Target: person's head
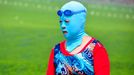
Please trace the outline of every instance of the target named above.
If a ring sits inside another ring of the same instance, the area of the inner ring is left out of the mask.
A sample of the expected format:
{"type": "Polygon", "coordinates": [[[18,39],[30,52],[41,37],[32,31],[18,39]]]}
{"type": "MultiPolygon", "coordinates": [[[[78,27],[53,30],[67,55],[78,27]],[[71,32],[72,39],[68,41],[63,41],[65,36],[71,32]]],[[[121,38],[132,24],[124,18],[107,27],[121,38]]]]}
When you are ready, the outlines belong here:
{"type": "Polygon", "coordinates": [[[61,30],[63,33],[65,38],[67,39],[71,39],[75,38],[84,33],[84,27],[86,19],[86,15],[87,9],[80,3],[75,1],[71,1],[63,5],[59,11],[57,13],[60,18],[60,24],[61,30]]]}

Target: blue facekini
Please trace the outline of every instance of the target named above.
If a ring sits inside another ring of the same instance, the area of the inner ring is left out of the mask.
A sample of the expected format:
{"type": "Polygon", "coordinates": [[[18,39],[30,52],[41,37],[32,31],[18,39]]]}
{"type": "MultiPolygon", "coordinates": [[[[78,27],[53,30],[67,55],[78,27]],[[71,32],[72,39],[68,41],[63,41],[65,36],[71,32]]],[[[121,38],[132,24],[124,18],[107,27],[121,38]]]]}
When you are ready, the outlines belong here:
{"type": "Polygon", "coordinates": [[[70,52],[76,48],[77,47],[81,45],[83,36],[88,35],[84,32],[84,28],[86,19],[86,9],[83,5],[78,2],[74,1],[70,1],[72,2],[69,2],[64,5],[63,6],[57,13],[60,18],[60,27],[63,33],[65,38],[66,38],[67,42],[66,40],[66,47],[69,52],[70,52]]]}

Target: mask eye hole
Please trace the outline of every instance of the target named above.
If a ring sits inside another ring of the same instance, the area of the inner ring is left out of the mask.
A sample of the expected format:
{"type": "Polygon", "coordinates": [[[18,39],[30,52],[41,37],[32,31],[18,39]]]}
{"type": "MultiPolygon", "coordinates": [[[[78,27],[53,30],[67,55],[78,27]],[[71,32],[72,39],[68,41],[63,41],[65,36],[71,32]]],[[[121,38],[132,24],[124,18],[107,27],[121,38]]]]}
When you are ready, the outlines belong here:
{"type": "Polygon", "coordinates": [[[67,23],[71,22],[69,20],[65,20],[66,24],[67,23]]]}
{"type": "Polygon", "coordinates": [[[61,23],[62,23],[62,20],[58,21],[61,23]]]}

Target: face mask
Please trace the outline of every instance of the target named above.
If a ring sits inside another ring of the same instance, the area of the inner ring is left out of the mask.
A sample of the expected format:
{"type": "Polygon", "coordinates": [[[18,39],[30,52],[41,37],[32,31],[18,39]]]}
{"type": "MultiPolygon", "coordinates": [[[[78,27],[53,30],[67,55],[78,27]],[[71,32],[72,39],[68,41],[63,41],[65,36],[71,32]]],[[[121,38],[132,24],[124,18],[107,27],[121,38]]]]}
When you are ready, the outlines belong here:
{"type": "Polygon", "coordinates": [[[63,34],[67,41],[66,44],[68,52],[69,51],[71,51],[82,43],[82,37],[87,34],[84,32],[85,21],[86,19],[86,8],[81,4],[77,2],[73,1],[72,1],[68,3],[63,6],[57,13],[60,18],[60,26],[61,30],[63,33],[63,34]],[[71,6],[73,7],[70,7],[71,6]]]}
{"type": "Polygon", "coordinates": [[[80,14],[75,14],[71,16],[64,16],[64,15],[60,17],[60,26],[62,33],[63,31],[64,37],[68,40],[73,40],[79,38],[83,33],[84,35],[84,27],[85,21],[85,17],[83,15],[86,13],[78,13],[80,14]]]}

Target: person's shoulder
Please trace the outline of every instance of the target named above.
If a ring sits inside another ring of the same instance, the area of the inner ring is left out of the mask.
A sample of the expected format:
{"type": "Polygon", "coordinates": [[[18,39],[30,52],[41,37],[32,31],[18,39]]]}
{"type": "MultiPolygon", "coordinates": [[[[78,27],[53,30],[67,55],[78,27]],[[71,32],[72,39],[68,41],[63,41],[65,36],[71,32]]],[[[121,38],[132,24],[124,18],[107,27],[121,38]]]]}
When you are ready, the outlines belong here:
{"type": "Polygon", "coordinates": [[[101,44],[100,40],[96,39],[97,38],[92,37],[93,40],[92,43],[96,44],[97,47],[104,47],[102,43],[101,44]]]}

